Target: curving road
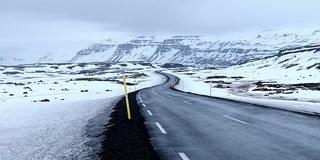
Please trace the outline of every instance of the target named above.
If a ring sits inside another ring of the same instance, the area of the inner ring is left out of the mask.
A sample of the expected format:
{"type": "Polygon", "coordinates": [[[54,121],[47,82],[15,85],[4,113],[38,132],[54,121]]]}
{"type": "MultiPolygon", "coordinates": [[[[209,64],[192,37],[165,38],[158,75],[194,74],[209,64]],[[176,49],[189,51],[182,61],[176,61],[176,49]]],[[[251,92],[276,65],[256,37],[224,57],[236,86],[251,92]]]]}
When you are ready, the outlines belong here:
{"type": "Polygon", "coordinates": [[[176,91],[169,89],[172,83],[177,81],[176,76],[168,75],[169,81],[162,85],[140,91],[137,95],[137,99],[142,108],[141,112],[146,119],[146,125],[150,134],[152,143],[162,159],[182,160],[210,160],[218,159],[235,160],[244,159],[248,160],[271,159],[275,160],[278,159],[303,160],[308,159],[320,160],[320,118],[316,116],[311,116],[274,109],[266,108],[244,103],[206,97],[176,91]]]}

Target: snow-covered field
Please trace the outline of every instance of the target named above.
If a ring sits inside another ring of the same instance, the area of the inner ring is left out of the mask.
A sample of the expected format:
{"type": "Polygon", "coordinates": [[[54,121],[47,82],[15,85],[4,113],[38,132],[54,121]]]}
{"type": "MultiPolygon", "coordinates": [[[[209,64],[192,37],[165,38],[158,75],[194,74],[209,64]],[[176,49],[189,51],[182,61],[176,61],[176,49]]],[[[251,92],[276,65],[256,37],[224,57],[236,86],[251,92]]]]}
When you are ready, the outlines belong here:
{"type": "Polygon", "coordinates": [[[0,66],[0,159],[88,159],[94,157],[99,148],[94,148],[98,145],[91,145],[98,142],[94,142],[95,136],[88,136],[94,132],[87,133],[90,123],[100,123],[100,129],[109,121],[105,116],[110,113],[115,102],[124,95],[122,81],[122,72],[126,71],[129,92],[159,84],[164,82],[166,78],[153,72],[157,69],[150,66],[130,63],[110,64],[46,64],[15,66],[0,66]],[[105,115],[98,122],[94,122],[96,118],[102,115],[105,115]]]}
{"type": "MultiPolygon", "coordinates": [[[[116,63],[112,64],[100,63],[92,63],[88,64],[40,64],[13,66],[0,66],[0,159],[92,159],[99,150],[101,137],[95,136],[95,132],[101,132],[108,120],[107,116],[111,111],[114,104],[123,94],[122,76],[124,71],[127,76],[128,88],[129,92],[159,84],[165,81],[165,77],[155,73],[159,68],[147,63],[116,63]]],[[[180,90],[207,95],[289,110],[313,114],[320,114],[320,52],[310,51],[277,56],[224,69],[217,70],[190,68],[163,70],[179,77],[181,81],[175,88],[180,90]]]]}
{"type": "Polygon", "coordinates": [[[153,73],[155,69],[150,67],[137,64],[135,65],[128,63],[126,67],[119,64],[111,65],[110,67],[102,64],[89,64],[82,67],[76,64],[56,65],[33,65],[4,67],[0,68],[0,76],[1,74],[0,83],[0,103],[17,103],[33,102],[37,103],[47,98],[50,102],[55,101],[73,100],[94,99],[98,99],[123,94],[122,79],[122,71],[125,70],[128,77],[127,82],[137,85],[128,86],[128,90],[132,91],[153,85],[157,81],[154,81],[154,76],[158,76],[157,74],[153,73]]]}
{"type": "Polygon", "coordinates": [[[177,89],[190,92],[224,98],[248,102],[257,104],[267,106],[302,112],[311,113],[315,112],[320,113],[320,52],[311,51],[307,52],[303,52],[277,56],[262,60],[252,62],[219,70],[211,70],[190,68],[186,69],[179,69],[168,71],[166,71],[179,77],[181,81],[176,87],[177,89]],[[212,86],[211,93],[210,92],[210,86],[212,86]]]}

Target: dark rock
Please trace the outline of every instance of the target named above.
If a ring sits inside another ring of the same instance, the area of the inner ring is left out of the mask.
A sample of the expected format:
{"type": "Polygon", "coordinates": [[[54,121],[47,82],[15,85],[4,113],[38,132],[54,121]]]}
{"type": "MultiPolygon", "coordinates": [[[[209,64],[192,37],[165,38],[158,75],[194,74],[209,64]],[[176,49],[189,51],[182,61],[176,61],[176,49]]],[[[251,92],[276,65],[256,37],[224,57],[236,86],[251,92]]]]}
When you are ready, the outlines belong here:
{"type": "Polygon", "coordinates": [[[50,102],[50,100],[48,99],[42,99],[44,100],[40,100],[40,102],[50,102]]]}
{"type": "Polygon", "coordinates": [[[186,67],[182,64],[176,63],[166,63],[160,67],[165,68],[181,68],[186,67]]]}

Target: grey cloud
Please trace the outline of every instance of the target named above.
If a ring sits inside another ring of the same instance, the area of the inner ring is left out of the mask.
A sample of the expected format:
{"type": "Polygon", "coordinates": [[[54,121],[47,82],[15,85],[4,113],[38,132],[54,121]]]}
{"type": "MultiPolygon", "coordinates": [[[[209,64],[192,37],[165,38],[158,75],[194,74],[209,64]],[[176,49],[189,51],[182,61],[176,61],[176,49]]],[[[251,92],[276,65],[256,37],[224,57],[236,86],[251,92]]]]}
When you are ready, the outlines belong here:
{"type": "Polygon", "coordinates": [[[85,42],[91,42],[95,39],[100,40],[99,38],[106,37],[112,33],[147,34],[205,34],[214,35],[227,34],[231,32],[239,32],[251,30],[258,30],[305,27],[315,27],[319,26],[320,14],[318,14],[318,7],[320,3],[318,0],[4,0],[0,2],[0,55],[4,51],[8,52],[8,47],[17,46],[15,51],[20,51],[18,48],[32,47],[32,50],[41,53],[56,50],[57,46],[61,48],[72,46],[74,51],[83,46],[85,42]],[[41,49],[37,48],[39,46],[45,46],[41,49]],[[50,45],[54,41],[55,46],[50,45]]]}
{"type": "Polygon", "coordinates": [[[121,31],[136,32],[140,33],[147,32],[151,33],[156,32],[167,32],[174,33],[181,32],[186,33],[190,32],[192,33],[215,34],[254,28],[261,29],[277,28],[285,26],[304,26],[317,25],[320,18],[320,14],[317,14],[317,9],[320,2],[316,0],[247,0],[152,0],[53,0],[30,0],[26,1],[16,0],[10,0],[1,5],[2,12],[17,12],[37,14],[42,15],[44,20],[53,20],[57,18],[75,21],[81,21],[95,23],[99,23],[106,26],[105,28],[121,31]]]}

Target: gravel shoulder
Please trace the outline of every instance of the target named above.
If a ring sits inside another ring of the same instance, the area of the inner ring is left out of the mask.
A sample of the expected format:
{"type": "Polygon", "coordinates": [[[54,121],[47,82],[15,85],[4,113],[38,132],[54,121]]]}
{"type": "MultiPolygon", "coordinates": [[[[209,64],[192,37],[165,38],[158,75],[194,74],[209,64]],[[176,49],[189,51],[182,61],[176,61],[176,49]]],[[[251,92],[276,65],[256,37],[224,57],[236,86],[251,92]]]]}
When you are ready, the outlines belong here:
{"type": "Polygon", "coordinates": [[[111,118],[106,126],[106,130],[104,134],[105,138],[102,144],[103,146],[103,151],[100,153],[101,159],[115,160],[144,159],[148,160],[159,159],[159,158],[150,142],[150,137],[147,130],[145,125],[145,121],[144,117],[140,114],[140,107],[136,101],[136,94],[139,92],[134,92],[129,94],[129,98],[131,110],[132,119],[130,120],[127,119],[127,113],[125,104],[125,100],[123,97],[116,105],[113,111],[110,116],[111,118]]]}

